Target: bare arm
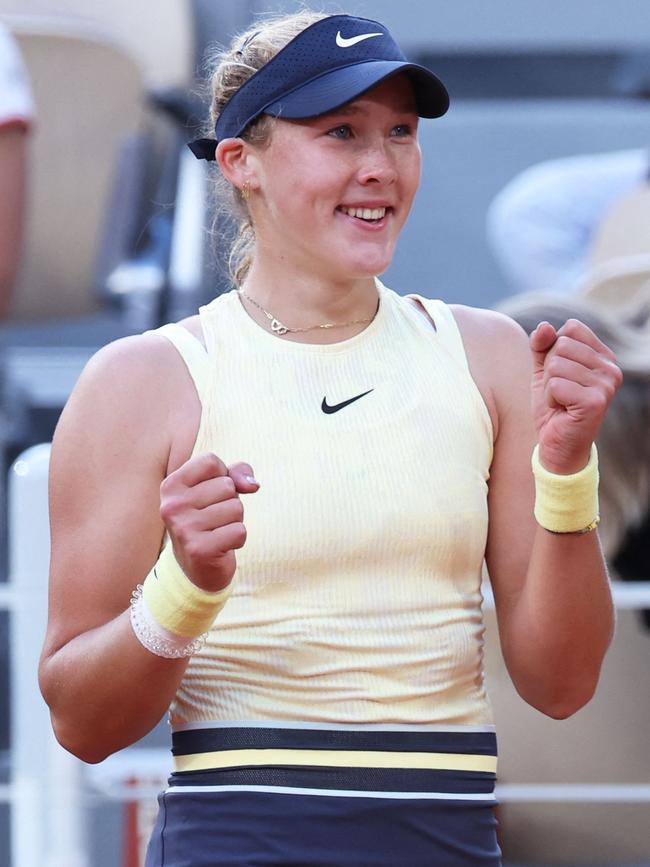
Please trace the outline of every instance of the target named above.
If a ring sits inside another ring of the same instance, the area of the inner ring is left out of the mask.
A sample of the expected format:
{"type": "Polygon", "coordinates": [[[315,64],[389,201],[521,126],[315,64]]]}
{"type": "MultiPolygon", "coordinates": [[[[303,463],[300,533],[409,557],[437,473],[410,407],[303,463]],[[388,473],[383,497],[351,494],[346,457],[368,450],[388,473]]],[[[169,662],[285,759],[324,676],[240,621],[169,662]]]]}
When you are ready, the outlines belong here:
{"type": "Polygon", "coordinates": [[[0,130],[0,317],[6,316],[10,306],[11,296],[18,269],[22,249],[26,187],[25,176],[26,150],[26,132],[21,125],[0,130]]]}
{"type": "MultiPolygon", "coordinates": [[[[481,312],[482,328],[469,312],[460,312],[463,334],[475,364],[483,357],[482,388],[491,388],[497,431],[489,488],[489,530],[486,557],[495,599],[502,649],[507,668],[519,693],[529,703],[552,717],[565,718],[580,708],[591,698],[596,687],[602,662],[613,633],[614,615],[607,573],[596,533],[555,535],[537,525],[533,515],[534,485],[529,459],[534,445],[540,437],[539,423],[531,407],[532,356],[526,335],[516,324],[498,314],[481,312]]],[[[541,456],[549,471],[569,473],[581,469],[587,462],[591,440],[589,435],[561,457],[546,450],[541,456]]],[[[612,367],[609,399],[621,377],[612,367]]]]}
{"type": "Polygon", "coordinates": [[[65,747],[87,761],[96,761],[144,735],[162,717],[184,672],[187,662],[157,658],[142,647],[131,630],[128,611],[130,594],[155,563],[165,528],[159,514],[159,491],[170,458],[171,442],[167,420],[172,408],[153,370],[159,365],[170,374],[168,396],[182,390],[182,372],[170,361],[170,349],[144,337],[128,339],[105,348],[90,362],[61,417],[53,442],[50,472],[50,513],[51,527],[50,608],[47,634],[40,669],[40,686],[50,707],[56,736],[65,747]]]}
{"type": "MultiPolygon", "coordinates": [[[[144,649],[132,631],[128,610],[131,591],[144,579],[158,558],[166,520],[181,565],[192,580],[211,591],[229,582],[235,567],[233,550],[246,540],[237,490],[254,491],[256,486],[235,483],[216,456],[190,457],[199,420],[201,406],[182,362],[164,338],[144,336],[117,342],[101,351],[88,366],[64,411],[53,441],[50,477],[51,536],[50,615],[40,668],[40,685],[50,709],[56,737],[66,748],[88,762],[99,761],[147,733],[168,709],[188,662],[161,658],[144,649]],[[194,509],[190,501],[196,490],[189,478],[202,482],[200,508],[194,509]],[[222,546],[215,557],[214,543],[222,546]]],[[[242,472],[252,472],[247,465],[238,465],[242,472]]]]}

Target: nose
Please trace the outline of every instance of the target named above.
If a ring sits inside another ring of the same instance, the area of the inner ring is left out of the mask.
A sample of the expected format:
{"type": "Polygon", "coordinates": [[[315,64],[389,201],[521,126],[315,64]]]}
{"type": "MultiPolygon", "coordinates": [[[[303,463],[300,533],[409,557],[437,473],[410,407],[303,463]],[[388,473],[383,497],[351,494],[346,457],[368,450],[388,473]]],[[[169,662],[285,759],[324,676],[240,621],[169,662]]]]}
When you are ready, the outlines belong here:
{"type": "Polygon", "coordinates": [[[384,144],[378,144],[365,150],[360,161],[358,173],[358,180],[363,185],[376,183],[389,186],[397,180],[397,169],[393,158],[384,144]]]}

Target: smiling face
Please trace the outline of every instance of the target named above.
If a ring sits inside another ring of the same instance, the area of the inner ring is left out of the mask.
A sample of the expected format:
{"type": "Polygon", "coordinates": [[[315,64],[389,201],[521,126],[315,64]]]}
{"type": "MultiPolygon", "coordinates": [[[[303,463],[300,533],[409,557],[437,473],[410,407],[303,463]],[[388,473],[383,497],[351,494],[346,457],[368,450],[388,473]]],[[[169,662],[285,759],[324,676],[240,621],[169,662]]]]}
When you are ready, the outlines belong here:
{"type": "Polygon", "coordinates": [[[357,279],[381,274],[390,263],[398,236],[409,212],[420,178],[421,155],[417,139],[418,116],[410,83],[403,74],[388,79],[350,103],[326,115],[299,121],[280,120],[275,123],[269,145],[255,153],[255,194],[251,202],[251,210],[256,232],[256,259],[272,259],[294,270],[319,274],[333,280],[357,279]]]}

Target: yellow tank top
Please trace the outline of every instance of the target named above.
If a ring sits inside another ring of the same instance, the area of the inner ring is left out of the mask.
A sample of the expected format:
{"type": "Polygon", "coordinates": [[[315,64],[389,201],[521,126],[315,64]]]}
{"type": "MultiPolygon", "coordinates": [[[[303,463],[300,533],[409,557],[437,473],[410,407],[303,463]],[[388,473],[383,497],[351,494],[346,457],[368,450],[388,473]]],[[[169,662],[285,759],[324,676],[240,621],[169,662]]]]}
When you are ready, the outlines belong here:
{"type": "Polygon", "coordinates": [[[450,309],[442,302],[419,298],[436,325],[436,329],[415,304],[377,282],[381,301],[374,321],[360,334],[329,346],[287,342],[264,330],[246,313],[235,290],[220,296],[199,311],[207,350],[180,325],[158,329],[178,347],[196,384],[203,410],[194,453],[213,451],[227,463],[250,462],[261,485],[259,492],[243,497],[248,537],[238,556],[232,596],[215,621],[206,646],[190,662],[170,711],[173,726],[209,721],[260,720],[348,723],[491,724],[491,712],[484,688],[482,658],[483,634],[480,584],[487,530],[487,482],[492,453],[492,427],[487,409],[469,371],[461,337],[450,309]]]}

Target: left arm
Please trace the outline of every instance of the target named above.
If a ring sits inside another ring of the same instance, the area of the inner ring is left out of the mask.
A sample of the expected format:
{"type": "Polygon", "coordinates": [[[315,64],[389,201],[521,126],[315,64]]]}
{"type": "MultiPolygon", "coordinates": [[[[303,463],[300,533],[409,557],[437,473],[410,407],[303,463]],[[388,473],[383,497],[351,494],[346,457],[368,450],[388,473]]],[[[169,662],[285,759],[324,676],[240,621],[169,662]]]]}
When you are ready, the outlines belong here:
{"type": "Polygon", "coordinates": [[[596,689],[602,662],[613,634],[614,614],[607,572],[596,532],[553,534],[537,524],[533,515],[534,483],[529,459],[536,440],[540,445],[540,461],[547,470],[561,475],[577,472],[587,464],[591,446],[607,407],[622,378],[613,355],[584,324],[570,319],[558,332],[545,322],[528,339],[520,326],[496,313],[464,309],[457,313],[472,368],[482,372],[474,376],[492,412],[496,436],[488,495],[489,525],[486,559],[494,594],[503,656],[515,687],[526,701],[549,716],[564,719],[588,702],[596,689]]]}

